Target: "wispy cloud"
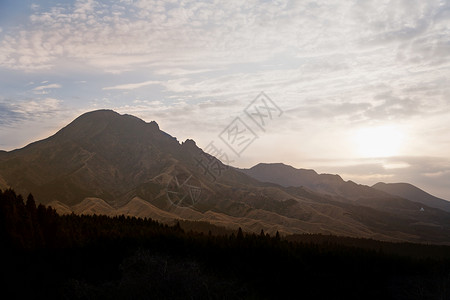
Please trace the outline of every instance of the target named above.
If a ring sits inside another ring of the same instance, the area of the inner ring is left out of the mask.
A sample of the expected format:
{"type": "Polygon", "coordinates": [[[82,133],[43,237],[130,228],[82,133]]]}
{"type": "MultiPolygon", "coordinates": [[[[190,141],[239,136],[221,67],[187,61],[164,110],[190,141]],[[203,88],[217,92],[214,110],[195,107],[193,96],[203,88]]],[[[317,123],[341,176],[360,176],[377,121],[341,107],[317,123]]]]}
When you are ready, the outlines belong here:
{"type": "Polygon", "coordinates": [[[7,126],[19,121],[21,118],[21,114],[13,109],[12,108],[8,103],[2,103],[0,100],[0,125],[3,126],[7,126]]]}
{"type": "Polygon", "coordinates": [[[47,137],[53,134],[82,112],[78,109],[69,109],[63,101],[59,99],[48,97],[36,99],[16,99],[0,98],[0,140],[2,144],[1,150],[10,150],[25,146],[27,144],[47,137]]]}
{"type": "Polygon", "coordinates": [[[146,82],[134,83],[122,84],[114,86],[107,87],[101,88],[104,90],[131,90],[139,88],[150,85],[162,84],[161,83],[160,81],[144,81],[146,82]]]}
{"type": "Polygon", "coordinates": [[[416,2],[406,5],[399,1],[392,3],[372,4],[355,1],[343,3],[319,2],[314,5],[308,4],[259,1],[223,3],[219,4],[193,1],[175,2],[170,5],[152,1],[118,2],[111,6],[97,1],[78,1],[73,5],[58,6],[49,11],[40,11],[31,16],[31,29],[22,32],[17,36],[9,35],[2,41],[3,58],[0,62],[5,67],[31,70],[58,67],[57,61],[80,60],[92,66],[98,66],[111,71],[129,70],[156,64],[168,65],[171,61],[179,66],[216,66],[247,62],[262,62],[278,53],[290,54],[299,57],[347,53],[349,48],[360,53],[368,49],[394,47],[395,51],[389,56],[400,57],[414,64],[414,59],[419,51],[424,59],[437,63],[442,56],[446,56],[445,46],[440,29],[445,25],[445,5],[440,5],[438,1],[416,2]]]}
{"type": "Polygon", "coordinates": [[[48,97],[43,99],[30,99],[18,100],[6,99],[0,100],[0,112],[2,115],[2,120],[3,124],[8,125],[12,125],[18,122],[33,119],[37,119],[46,116],[46,117],[51,116],[56,114],[62,110],[61,105],[63,101],[53,98],[48,97]]]}
{"type": "MultiPolygon", "coordinates": [[[[59,84],[47,84],[49,85],[44,85],[38,86],[32,89],[35,91],[42,91],[48,89],[53,89],[60,88],[63,86],[59,84]]],[[[45,83],[44,81],[43,83],[45,83]]]]}

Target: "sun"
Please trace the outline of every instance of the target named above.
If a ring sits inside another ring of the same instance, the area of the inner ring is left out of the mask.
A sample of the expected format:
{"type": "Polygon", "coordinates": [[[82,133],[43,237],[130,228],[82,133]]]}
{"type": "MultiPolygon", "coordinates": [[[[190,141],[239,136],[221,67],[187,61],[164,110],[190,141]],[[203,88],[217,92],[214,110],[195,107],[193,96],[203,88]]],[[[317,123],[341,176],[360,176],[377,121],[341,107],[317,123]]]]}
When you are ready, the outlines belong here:
{"type": "Polygon", "coordinates": [[[362,128],[357,131],[355,135],[355,140],[358,155],[362,157],[386,157],[399,155],[402,146],[403,134],[396,126],[379,126],[377,127],[372,127],[362,128]]]}

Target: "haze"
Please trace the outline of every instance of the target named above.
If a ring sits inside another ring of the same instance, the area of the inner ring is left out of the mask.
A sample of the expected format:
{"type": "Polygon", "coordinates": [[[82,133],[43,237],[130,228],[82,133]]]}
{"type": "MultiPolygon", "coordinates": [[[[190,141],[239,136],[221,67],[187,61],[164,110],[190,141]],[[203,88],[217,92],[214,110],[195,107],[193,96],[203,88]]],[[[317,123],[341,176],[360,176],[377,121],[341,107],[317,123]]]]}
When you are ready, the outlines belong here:
{"type": "Polygon", "coordinates": [[[344,179],[372,185],[377,182],[409,182],[439,197],[450,200],[450,83],[450,1],[243,1],[46,1],[0,1],[0,149],[11,150],[51,135],[83,112],[104,108],[135,115],[147,121],[156,120],[162,130],[169,132],[181,140],[193,138],[202,149],[212,141],[227,149],[217,136],[237,117],[245,117],[244,110],[262,90],[283,112],[281,116],[272,119],[263,130],[253,127],[258,138],[240,154],[232,157],[232,166],[249,167],[259,162],[282,162],[300,168],[312,168],[320,172],[340,174],[344,179]]]}

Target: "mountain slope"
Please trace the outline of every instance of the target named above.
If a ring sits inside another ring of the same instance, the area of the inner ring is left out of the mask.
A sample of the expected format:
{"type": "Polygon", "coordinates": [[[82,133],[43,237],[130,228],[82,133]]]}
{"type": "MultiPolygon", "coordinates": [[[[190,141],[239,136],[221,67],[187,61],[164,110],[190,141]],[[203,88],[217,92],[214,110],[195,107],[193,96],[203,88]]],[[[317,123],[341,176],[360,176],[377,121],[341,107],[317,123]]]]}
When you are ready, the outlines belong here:
{"type": "Polygon", "coordinates": [[[445,211],[450,212],[450,202],[439,198],[432,195],[424,191],[413,185],[406,183],[384,183],[380,182],[372,186],[375,189],[397,196],[432,207],[440,209],[445,211]]]}

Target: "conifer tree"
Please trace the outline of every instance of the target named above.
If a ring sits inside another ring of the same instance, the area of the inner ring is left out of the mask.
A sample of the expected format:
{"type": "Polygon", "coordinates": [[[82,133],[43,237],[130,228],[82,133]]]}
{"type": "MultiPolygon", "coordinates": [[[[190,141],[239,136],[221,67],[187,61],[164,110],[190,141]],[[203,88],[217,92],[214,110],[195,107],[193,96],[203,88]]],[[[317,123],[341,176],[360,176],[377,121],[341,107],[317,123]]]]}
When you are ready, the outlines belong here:
{"type": "Polygon", "coordinates": [[[30,193],[27,197],[26,206],[27,209],[30,213],[34,213],[36,209],[36,204],[34,198],[34,196],[30,193]]]}
{"type": "Polygon", "coordinates": [[[237,238],[241,240],[242,239],[244,238],[243,232],[241,227],[239,227],[237,235],[237,238]]]}

